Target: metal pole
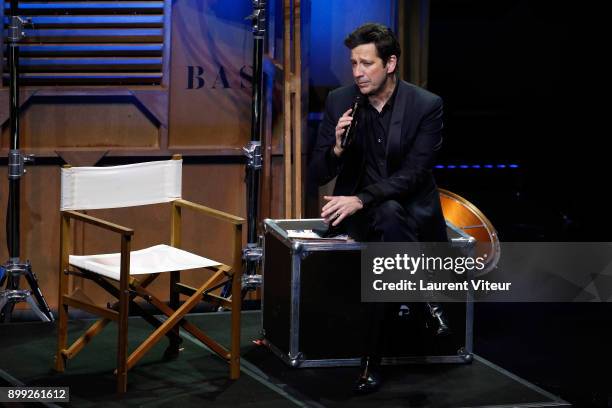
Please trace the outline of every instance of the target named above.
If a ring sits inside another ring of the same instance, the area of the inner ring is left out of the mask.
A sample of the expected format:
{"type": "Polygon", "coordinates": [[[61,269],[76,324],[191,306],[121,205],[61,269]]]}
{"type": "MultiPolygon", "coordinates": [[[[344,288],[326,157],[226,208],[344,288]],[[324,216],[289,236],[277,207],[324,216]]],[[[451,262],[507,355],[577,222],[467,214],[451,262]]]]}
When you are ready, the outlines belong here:
{"type": "MultiPolygon", "coordinates": [[[[261,149],[261,142],[263,134],[263,123],[262,119],[263,105],[263,54],[265,30],[265,0],[254,0],[254,25],[253,30],[254,38],[253,61],[253,75],[252,104],[251,111],[252,115],[251,132],[251,143],[256,145],[259,150],[261,149]]],[[[259,163],[255,163],[254,171],[249,172],[250,179],[247,182],[249,188],[247,201],[249,213],[248,224],[248,243],[257,243],[257,225],[259,205],[259,187],[261,164],[261,159],[259,163]]],[[[261,150],[258,155],[261,157],[261,150]]]]}
{"type": "Polygon", "coordinates": [[[11,141],[8,161],[9,165],[9,196],[7,212],[7,243],[10,260],[18,260],[20,255],[20,235],[19,231],[20,223],[19,199],[20,191],[20,180],[23,164],[19,150],[19,134],[20,128],[19,107],[19,47],[18,42],[22,37],[22,20],[17,16],[18,6],[18,0],[11,0],[10,22],[9,33],[9,47],[8,64],[10,72],[10,86],[9,90],[10,100],[10,105],[9,109],[10,117],[10,133],[11,141]]]}
{"type": "Polygon", "coordinates": [[[265,14],[266,0],[253,0],[254,13],[250,16],[253,22],[254,47],[253,52],[253,75],[251,140],[243,149],[247,159],[246,173],[247,195],[247,246],[243,251],[243,256],[246,266],[242,281],[243,291],[252,290],[261,285],[262,277],[256,273],[262,257],[262,249],[258,241],[259,193],[260,176],[262,165],[262,148],[261,143],[263,132],[263,122],[262,118],[263,108],[263,53],[266,23],[265,14]]]}

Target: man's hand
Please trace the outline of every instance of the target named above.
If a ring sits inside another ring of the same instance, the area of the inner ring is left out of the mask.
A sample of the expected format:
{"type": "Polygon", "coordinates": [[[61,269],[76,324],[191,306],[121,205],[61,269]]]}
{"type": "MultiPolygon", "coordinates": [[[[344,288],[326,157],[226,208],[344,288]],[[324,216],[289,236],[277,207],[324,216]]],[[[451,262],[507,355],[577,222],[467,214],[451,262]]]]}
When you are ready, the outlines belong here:
{"type": "Polygon", "coordinates": [[[340,117],[336,126],[335,131],[336,143],[334,147],[334,153],[338,158],[342,154],[343,150],[341,144],[342,136],[346,128],[351,122],[353,118],[349,115],[352,113],[352,108],[350,108],[340,117]]]}
{"type": "Polygon", "coordinates": [[[321,216],[323,217],[326,224],[332,222],[332,226],[337,226],[342,220],[363,208],[363,204],[357,196],[323,196],[324,200],[329,201],[323,206],[321,216]]]}

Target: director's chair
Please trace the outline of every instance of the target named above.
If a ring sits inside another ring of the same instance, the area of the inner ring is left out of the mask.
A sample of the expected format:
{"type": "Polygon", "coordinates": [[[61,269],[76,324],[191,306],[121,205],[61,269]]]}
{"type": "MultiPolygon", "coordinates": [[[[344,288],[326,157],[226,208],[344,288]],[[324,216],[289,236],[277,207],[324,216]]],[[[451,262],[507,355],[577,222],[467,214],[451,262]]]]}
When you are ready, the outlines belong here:
{"type": "Polygon", "coordinates": [[[229,363],[231,379],[238,379],[240,372],[239,348],[240,344],[241,271],[242,218],[181,199],[182,160],[179,155],[170,160],[109,167],[64,167],[61,171],[61,223],[58,338],[54,369],[60,372],[65,370],[67,360],[74,358],[84,347],[112,321],[118,323],[117,379],[117,392],[122,393],[127,390],[127,373],[162,337],[167,336],[170,342],[165,354],[172,355],[178,353],[180,341],[179,326],[229,363]],[[170,245],[158,245],[138,251],[130,251],[134,230],[78,211],[136,206],[160,203],[171,203],[171,230],[170,245]],[[227,222],[233,227],[233,267],[181,250],[181,214],[183,209],[193,210],[200,214],[227,222]],[[71,226],[73,219],[118,234],[121,245],[121,253],[81,256],[70,255],[71,226]],[[184,318],[203,299],[231,309],[231,343],[229,351],[184,318]],[[67,331],[68,307],[74,307],[97,315],[101,317],[80,337],[67,348],[67,331]],[[69,274],[88,279],[116,298],[117,302],[105,308],[94,304],[80,287],[69,294],[69,274]],[[156,328],[151,335],[128,355],[128,316],[131,309],[156,328]],[[190,287],[180,282],[180,270],[206,268],[214,274],[198,287],[190,287]],[[161,274],[170,272],[170,306],[156,297],[148,288],[161,274]],[[163,321],[148,312],[134,301],[141,297],[167,318],[163,321]],[[225,285],[231,279],[231,297],[222,297],[211,292],[225,285]],[[180,294],[188,297],[179,307],[180,294]]]}

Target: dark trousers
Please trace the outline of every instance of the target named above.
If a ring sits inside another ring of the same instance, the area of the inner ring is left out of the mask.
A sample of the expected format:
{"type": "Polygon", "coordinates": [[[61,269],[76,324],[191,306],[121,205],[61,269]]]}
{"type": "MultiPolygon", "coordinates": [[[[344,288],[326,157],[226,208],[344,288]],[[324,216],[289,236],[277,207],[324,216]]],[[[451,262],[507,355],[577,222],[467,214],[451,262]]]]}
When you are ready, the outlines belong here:
{"type": "Polygon", "coordinates": [[[350,236],[358,241],[373,242],[418,242],[417,226],[415,221],[398,201],[394,200],[387,200],[377,205],[364,210],[360,211],[349,217],[344,222],[346,231],[350,236]]]}
{"type": "MultiPolygon", "coordinates": [[[[374,242],[418,242],[417,227],[415,221],[397,200],[387,200],[375,206],[358,212],[345,220],[344,226],[349,236],[359,241],[374,242]]],[[[361,311],[362,317],[362,355],[371,357],[375,360],[381,358],[383,334],[385,326],[385,318],[395,305],[389,303],[373,302],[371,303],[362,303],[361,311]]]]}

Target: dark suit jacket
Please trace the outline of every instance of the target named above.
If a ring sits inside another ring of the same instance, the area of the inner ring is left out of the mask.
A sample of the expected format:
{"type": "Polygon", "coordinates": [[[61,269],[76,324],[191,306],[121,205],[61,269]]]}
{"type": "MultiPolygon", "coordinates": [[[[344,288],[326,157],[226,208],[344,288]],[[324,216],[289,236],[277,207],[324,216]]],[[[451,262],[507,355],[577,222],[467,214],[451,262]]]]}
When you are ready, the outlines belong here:
{"type": "Polygon", "coordinates": [[[432,169],[436,154],[442,143],[442,101],[440,97],[423,89],[404,81],[398,81],[399,88],[393,106],[386,150],[386,163],[388,178],[359,190],[365,167],[365,133],[363,127],[357,126],[355,139],[338,159],[332,151],[335,144],[335,127],[342,114],[351,107],[354,100],[359,93],[358,87],[354,85],[339,88],[331,92],[327,97],[324,117],[319,129],[317,142],[310,165],[311,174],[320,186],[337,176],[334,195],[358,195],[367,207],[374,206],[383,201],[392,199],[398,201],[406,210],[415,231],[420,241],[446,241],[446,228],[441,209],[438,191],[432,173],[432,169]]]}

